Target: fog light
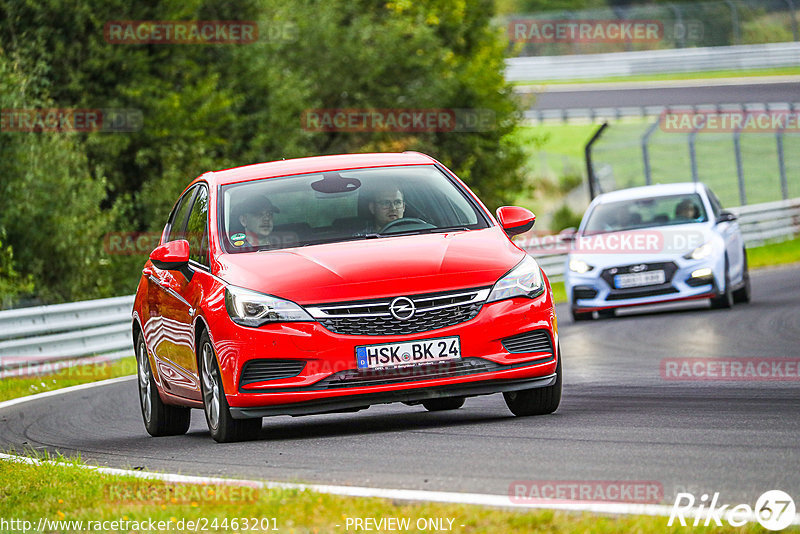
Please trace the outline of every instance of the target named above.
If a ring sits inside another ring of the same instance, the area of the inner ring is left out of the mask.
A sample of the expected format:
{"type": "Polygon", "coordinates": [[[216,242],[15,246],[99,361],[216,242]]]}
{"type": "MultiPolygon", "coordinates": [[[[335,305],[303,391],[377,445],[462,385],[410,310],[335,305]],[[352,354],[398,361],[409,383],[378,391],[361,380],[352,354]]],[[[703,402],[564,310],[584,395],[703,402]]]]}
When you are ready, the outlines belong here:
{"type": "Polygon", "coordinates": [[[691,277],[694,278],[702,278],[711,277],[712,275],[712,270],[709,268],[702,268],[696,270],[692,272],[691,277]]]}

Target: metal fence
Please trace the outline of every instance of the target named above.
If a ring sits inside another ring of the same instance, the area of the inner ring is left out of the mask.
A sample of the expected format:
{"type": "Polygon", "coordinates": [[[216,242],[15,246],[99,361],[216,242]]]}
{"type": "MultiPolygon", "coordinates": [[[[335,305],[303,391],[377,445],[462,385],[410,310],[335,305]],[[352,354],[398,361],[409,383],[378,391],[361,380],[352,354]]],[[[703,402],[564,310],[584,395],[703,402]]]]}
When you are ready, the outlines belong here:
{"type": "Polygon", "coordinates": [[[510,15],[498,21],[507,28],[513,56],[556,56],[610,52],[701,47],[710,47],[800,41],[798,22],[799,0],[716,0],[703,2],[672,2],[610,6],[606,8],[579,10],[566,10],[510,15]],[[603,39],[597,40],[582,38],[547,39],[531,38],[531,32],[515,32],[514,21],[537,21],[541,23],[557,21],[567,23],[648,21],[658,25],[657,39],[603,39]]]}
{"type": "Polygon", "coordinates": [[[796,104],[774,104],[765,106],[697,107],[663,111],[658,117],[647,120],[612,123],[594,145],[592,152],[592,167],[595,178],[594,188],[598,193],[648,184],[701,181],[713,189],[724,205],[748,205],[800,197],[800,128],[720,128],[712,130],[692,128],[676,131],[664,126],[671,112],[723,123],[722,118],[735,116],[741,119],[776,116],[782,118],[789,116],[800,118],[800,107],[796,104]]]}

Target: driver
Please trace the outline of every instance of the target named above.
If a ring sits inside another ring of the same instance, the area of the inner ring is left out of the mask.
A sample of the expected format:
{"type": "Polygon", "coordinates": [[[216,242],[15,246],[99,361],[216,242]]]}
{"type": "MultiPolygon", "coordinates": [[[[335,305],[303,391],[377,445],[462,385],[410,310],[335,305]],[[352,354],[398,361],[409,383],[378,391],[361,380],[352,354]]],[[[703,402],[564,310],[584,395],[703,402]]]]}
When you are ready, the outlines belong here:
{"type": "Polygon", "coordinates": [[[381,231],[388,224],[393,221],[403,218],[405,209],[404,197],[401,191],[397,187],[390,186],[377,190],[373,195],[368,205],[369,210],[373,217],[366,229],[367,232],[372,232],[381,231]]]}

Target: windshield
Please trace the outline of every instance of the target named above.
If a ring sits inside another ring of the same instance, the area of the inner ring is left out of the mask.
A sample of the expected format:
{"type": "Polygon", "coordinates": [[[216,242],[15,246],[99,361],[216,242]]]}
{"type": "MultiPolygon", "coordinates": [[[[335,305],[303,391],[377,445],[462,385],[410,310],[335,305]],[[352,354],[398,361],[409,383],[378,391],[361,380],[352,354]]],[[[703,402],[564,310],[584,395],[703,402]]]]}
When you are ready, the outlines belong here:
{"type": "Polygon", "coordinates": [[[246,252],[287,248],[358,239],[368,239],[415,233],[429,233],[448,230],[486,228],[489,224],[463,192],[446,176],[433,165],[421,165],[360,169],[309,174],[258,180],[224,186],[221,193],[220,224],[223,246],[227,252],[246,252]]]}
{"type": "Polygon", "coordinates": [[[674,195],[598,204],[591,213],[583,230],[583,234],[592,234],[627,230],[659,226],[705,222],[709,219],[699,194],[692,194],[674,195]]]}

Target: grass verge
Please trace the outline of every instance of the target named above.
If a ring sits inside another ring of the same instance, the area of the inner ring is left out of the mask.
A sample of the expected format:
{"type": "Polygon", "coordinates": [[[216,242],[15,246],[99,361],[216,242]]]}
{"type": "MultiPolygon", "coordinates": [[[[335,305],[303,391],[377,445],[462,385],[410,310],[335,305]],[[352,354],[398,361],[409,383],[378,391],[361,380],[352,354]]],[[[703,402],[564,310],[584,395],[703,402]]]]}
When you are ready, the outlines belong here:
{"type": "Polygon", "coordinates": [[[43,372],[37,372],[37,374],[25,377],[17,377],[0,379],[0,402],[11,399],[71,386],[134,374],[136,370],[136,359],[132,356],[112,362],[87,365],[81,365],[63,369],[50,374],[45,367],[43,372]]]}
{"type": "MultiPolygon", "coordinates": [[[[188,522],[193,521],[200,526],[197,530],[215,532],[246,532],[323,533],[355,531],[353,519],[408,518],[408,532],[439,530],[434,528],[419,528],[433,520],[450,532],[463,533],[574,533],[687,532],[687,527],[666,527],[667,518],[642,516],[609,517],[544,510],[517,511],[462,505],[431,503],[413,503],[373,498],[351,498],[294,489],[262,489],[232,486],[176,484],[124,476],[101,474],[77,467],[79,460],[60,459],[57,463],[40,465],[0,462],[0,518],[29,521],[33,530],[45,518],[49,521],[47,531],[65,532],[91,529],[97,531],[96,524],[88,525],[89,521],[120,521],[116,526],[106,522],[102,531],[121,532],[136,531],[141,532],[156,531],[147,526],[151,521],[169,526],[158,530],[180,532],[193,531],[188,522]]],[[[760,532],[760,526],[748,525],[740,529],[688,529],[694,532],[760,532]]],[[[396,529],[367,529],[388,532],[396,529]]]]}
{"type": "Polygon", "coordinates": [[[800,262],[800,236],[794,239],[776,243],[772,243],[757,247],[747,249],[748,266],[752,269],[800,262]]]}

